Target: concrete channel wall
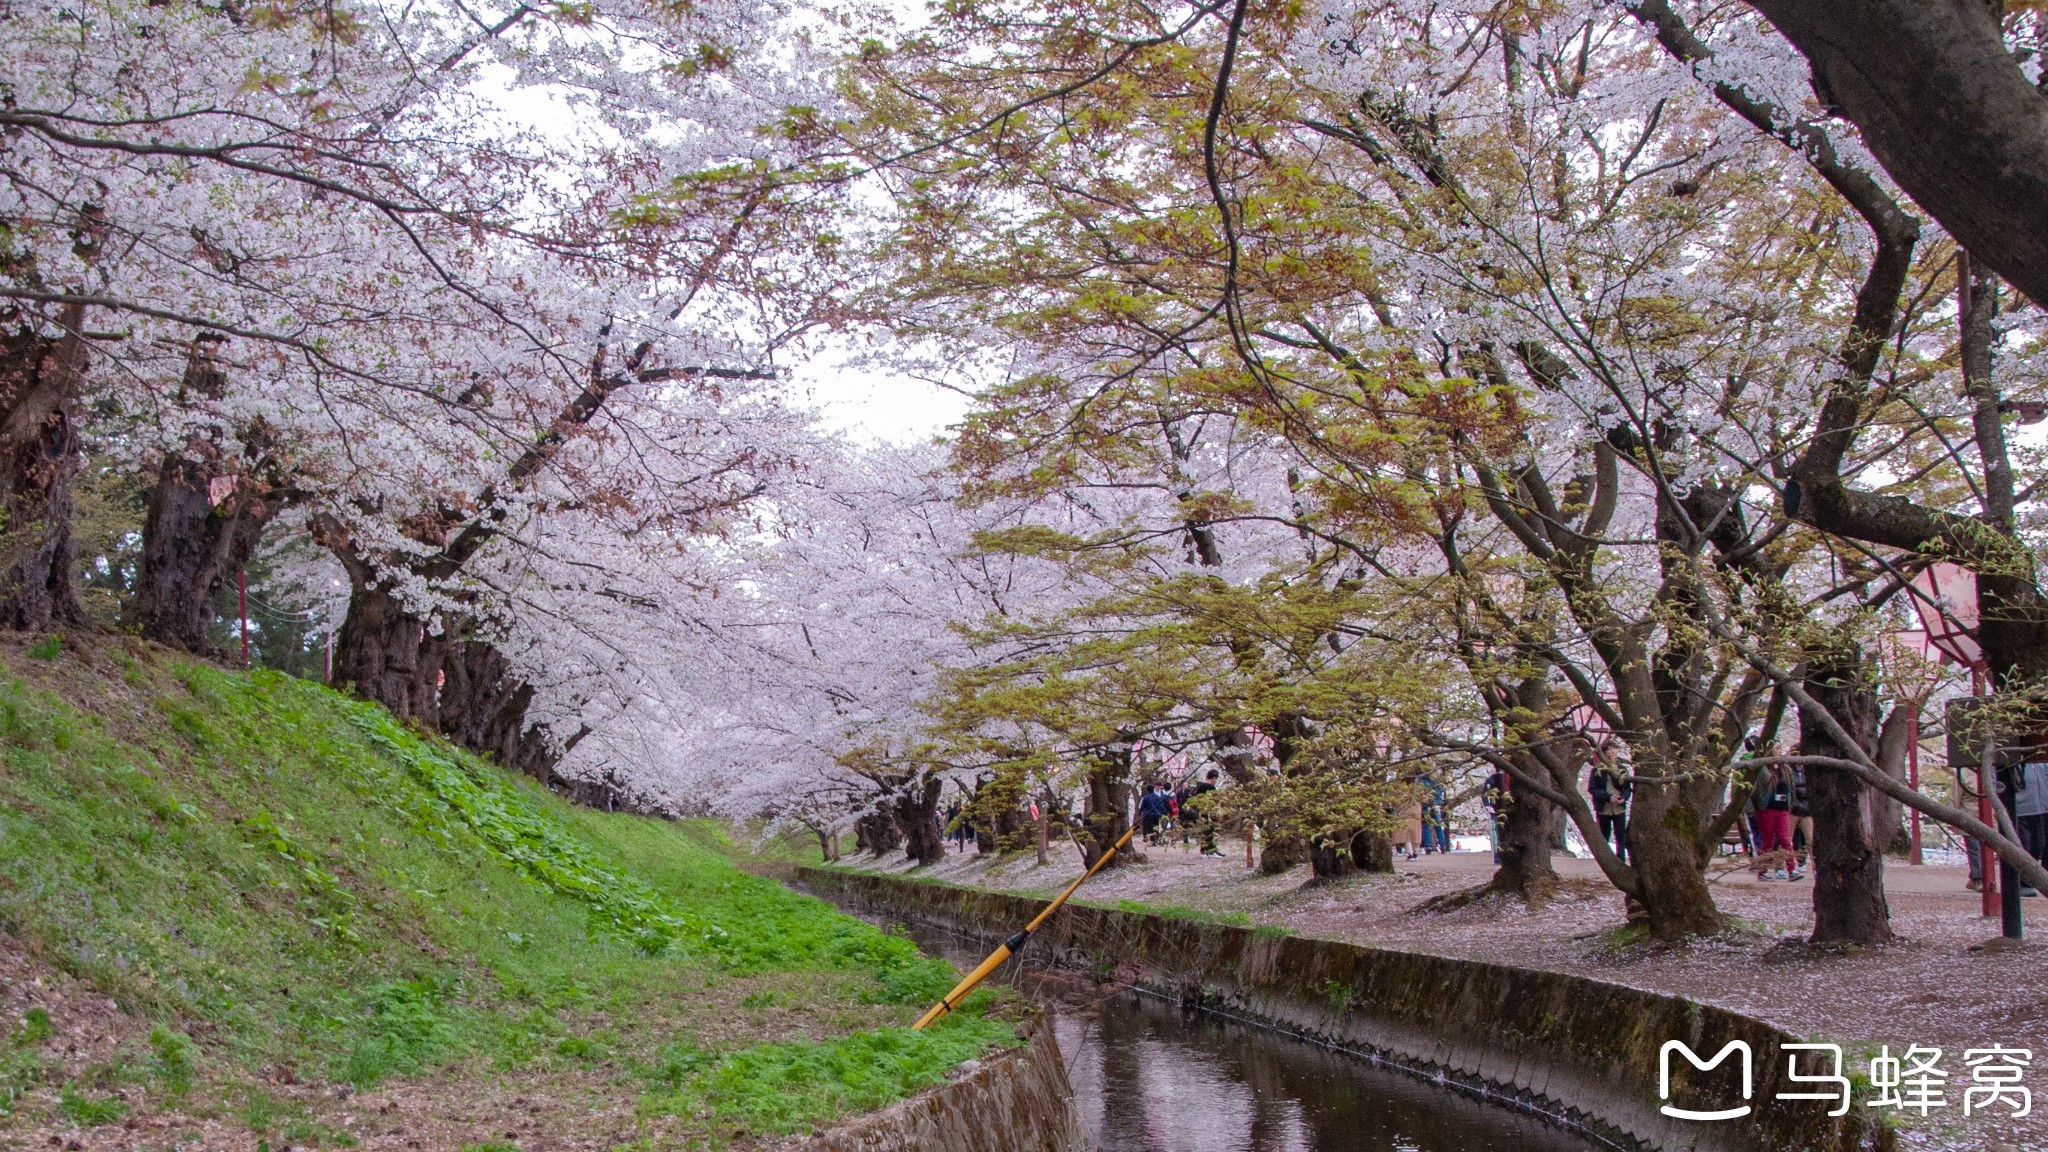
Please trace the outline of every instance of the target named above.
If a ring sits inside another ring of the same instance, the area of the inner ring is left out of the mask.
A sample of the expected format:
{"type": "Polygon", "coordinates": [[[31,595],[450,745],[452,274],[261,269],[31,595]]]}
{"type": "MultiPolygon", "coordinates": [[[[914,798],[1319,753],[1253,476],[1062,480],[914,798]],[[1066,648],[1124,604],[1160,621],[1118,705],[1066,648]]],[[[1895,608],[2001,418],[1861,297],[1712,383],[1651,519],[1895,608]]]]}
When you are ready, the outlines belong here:
{"type": "MultiPolygon", "coordinates": [[[[1266,1024],[1514,1108],[1536,1113],[1614,1148],[1647,1152],[1894,1152],[1896,1137],[1858,1101],[1839,1119],[1826,1102],[1777,1100],[1778,1092],[1819,1092],[1827,1086],[1789,1082],[1785,1045],[1802,1039],[1751,1017],[1687,1000],[1566,974],[1349,944],[1241,927],[1069,904],[1026,947],[1044,960],[1266,1024]],[[1660,1097],[1660,1063],[1671,1040],[1681,1041],[1708,1063],[1733,1041],[1748,1044],[1754,1081],[1746,1099],[1740,1093],[1739,1051],[1709,1073],[1694,1070],[1680,1051],[1671,1055],[1670,1098],[1660,1097]],[[1665,1104],[1699,1110],[1750,1107],[1745,1117],[1719,1121],[1676,1119],[1662,1113],[1665,1104]]],[[[803,868],[797,882],[823,899],[872,914],[931,922],[998,941],[1045,907],[1043,901],[970,888],[834,869],[803,868]]],[[[1825,1053],[1798,1052],[1800,1075],[1830,1071],[1825,1053]]]]}
{"type": "Polygon", "coordinates": [[[1065,1073],[1062,1057],[1048,1021],[1038,1020],[1029,1026],[1028,1044],[986,1059],[963,1076],[891,1106],[836,1127],[797,1145],[801,1152],[1085,1152],[1087,1147],[1065,1073]]]}

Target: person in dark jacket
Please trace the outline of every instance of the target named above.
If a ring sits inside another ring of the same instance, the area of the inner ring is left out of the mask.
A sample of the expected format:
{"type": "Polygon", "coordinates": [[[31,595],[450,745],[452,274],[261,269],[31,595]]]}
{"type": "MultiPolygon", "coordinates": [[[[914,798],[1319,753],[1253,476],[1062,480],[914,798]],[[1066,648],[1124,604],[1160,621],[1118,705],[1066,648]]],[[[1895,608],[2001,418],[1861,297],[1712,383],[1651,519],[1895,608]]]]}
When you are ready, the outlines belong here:
{"type": "Polygon", "coordinates": [[[1139,809],[1141,833],[1151,845],[1157,846],[1160,842],[1158,833],[1161,823],[1171,812],[1171,798],[1163,783],[1154,781],[1140,800],[1139,809]]]}
{"type": "MultiPolygon", "coordinates": [[[[1206,856],[1223,856],[1219,846],[1215,815],[1206,803],[1195,807],[1194,814],[1201,826],[1201,853],[1206,856]]],[[[1201,782],[1193,788],[1189,804],[1217,791],[1220,779],[1220,772],[1213,768],[1206,772],[1201,782]]],[[[1188,811],[1184,804],[1183,811],[1188,811]]]]}
{"type": "Polygon", "coordinates": [[[1795,880],[1802,878],[1812,846],[1813,822],[1809,806],[1805,766],[1791,765],[1788,771],[1790,786],[1790,814],[1792,827],[1791,846],[1796,854],[1789,878],[1795,880]]]}
{"type": "Polygon", "coordinates": [[[1602,837],[1624,862],[1630,862],[1628,834],[1628,808],[1632,793],[1632,782],[1626,769],[1618,764],[1611,753],[1604,753],[1593,765],[1588,785],[1588,791],[1602,837]]]}

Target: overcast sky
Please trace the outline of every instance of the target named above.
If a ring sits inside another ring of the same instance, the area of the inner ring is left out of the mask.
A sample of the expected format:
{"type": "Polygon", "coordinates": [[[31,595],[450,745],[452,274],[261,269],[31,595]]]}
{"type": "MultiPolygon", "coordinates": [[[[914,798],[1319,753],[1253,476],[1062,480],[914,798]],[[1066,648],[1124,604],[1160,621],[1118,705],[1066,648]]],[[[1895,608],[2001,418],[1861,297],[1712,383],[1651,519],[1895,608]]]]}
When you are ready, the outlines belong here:
{"type": "Polygon", "coordinates": [[[792,368],[792,385],[799,401],[816,406],[826,424],[859,439],[903,443],[923,441],[942,434],[965,415],[968,401],[958,393],[872,364],[848,364],[849,354],[827,350],[792,368]]]}

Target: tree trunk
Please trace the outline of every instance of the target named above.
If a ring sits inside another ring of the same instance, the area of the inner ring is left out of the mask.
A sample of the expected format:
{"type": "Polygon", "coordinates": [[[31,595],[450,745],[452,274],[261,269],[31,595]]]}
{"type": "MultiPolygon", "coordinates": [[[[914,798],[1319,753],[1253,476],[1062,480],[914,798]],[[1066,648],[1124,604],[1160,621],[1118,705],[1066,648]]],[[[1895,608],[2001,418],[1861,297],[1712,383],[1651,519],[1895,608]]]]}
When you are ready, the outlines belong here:
{"type": "MultiPolygon", "coordinates": [[[[1875,837],[1869,791],[1851,772],[1814,765],[1806,768],[1808,806],[1814,822],[1812,846],[1815,925],[1810,941],[1817,944],[1879,945],[1892,940],[1885,894],[1883,852],[1875,837]]],[[[1863,677],[1861,651],[1854,648],[1817,659],[1805,683],[1808,693],[1872,756],[1878,751],[1877,698],[1863,677]]],[[[1802,710],[1799,750],[1802,755],[1849,758],[1851,753],[1827,734],[1817,718],[1802,710]]]]}
{"type": "Polygon", "coordinates": [[[1036,826],[1029,818],[1023,806],[1024,781],[1014,776],[999,775],[977,787],[966,810],[973,825],[979,832],[977,843],[979,855],[991,855],[1003,851],[1023,848],[1036,839],[1036,826]]]}
{"type": "MultiPolygon", "coordinates": [[[[1562,834],[1565,817],[1564,811],[1530,789],[1512,790],[1500,798],[1498,836],[1500,860],[1487,890],[1517,896],[1532,906],[1539,906],[1556,894],[1560,882],[1551,861],[1552,846],[1562,834]]],[[[1531,776],[1541,771],[1541,765],[1530,765],[1531,776]]]]}
{"type": "MultiPolygon", "coordinates": [[[[1699,837],[1704,821],[1685,795],[1680,784],[1638,782],[1631,801],[1630,844],[1640,903],[1653,939],[1674,942],[1689,936],[1711,935],[1722,930],[1726,922],[1716,906],[1700,860],[1699,837]]],[[[1637,773],[1657,775],[1656,767],[1637,765],[1637,773]]]]}
{"type": "Polygon", "coordinates": [[[1280,835],[1267,837],[1262,844],[1259,860],[1260,872],[1265,875],[1279,875],[1312,860],[1312,850],[1309,842],[1305,837],[1280,835]]]}
{"type": "Polygon", "coordinates": [[[1357,871],[1357,866],[1351,851],[1351,844],[1356,836],[1330,840],[1318,839],[1309,843],[1307,853],[1315,881],[1333,880],[1357,871]]]}
{"type": "Polygon", "coordinates": [[[1250,783],[1255,777],[1257,748],[1248,730],[1243,727],[1217,728],[1212,735],[1216,761],[1233,781],[1239,784],[1250,783]]]}
{"type": "Polygon", "coordinates": [[[211,501],[210,483],[220,472],[195,444],[193,453],[167,455],[159,471],[159,482],[148,498],[136,606],[138,623],[145,638],[197,654],[213,654],[216,650],[210,639],[215,599],[229,574],[245,566],[254,553],[273,509],[253,491],[235,491],[216,508],[211,501]]]}
{"type": "Polygon", "coordinates": [[[84,319],[83,306],[73,305],[64,310],[65,335],[52,339],[32,329],[19,329],[0,345],[0,627],[28,631],[42,630],[53,624],[78,624],[85,620],[73,588],[72,505],[69,481],[82,465],[82,444],[71,415],[88,359],[79,329],[84,319]]]}
{"type": "Polygon", "coordinates": [[[358,566],[351,565],[352,589],[348,612],[335,641],[334,674],[336,684],[352,684],[358,696],[384,706],[401,720],[418,719],[439,727],[435,691],[440,646],[431,644],[424,621],[407,609],[387,587],[358,574],[358,566]]]}
{"type": "MultiPolygon", "coordinates": [[[[1082,820],[1086,835],[1082,840],[1084,865],[1091,867],[1111,849],[1131,826],[1129,811],[1132,789],[1130,747],[1126,744],[1101,754],[1091,761],[1087,779],[1087,791],[1082,820]]],[[[1104,868],[1116,868],[1125,860],[1127,852],[1119,852],[1104,868]]]]}
{"type": "Polygon", "coordinates": [[[546,783],[563,757],[590,731],[586,726],[558,746],[546,724],[529,724],[526,719],[536,693],[533,686],[513,673],[509,659],[495,645],[471,638],[448,640],[440,649],[439,669],[445,677],[439,692],[438,729],[450,740],[470,750],[496,758],[503,765],[546,783]]]}
{"type": "Polygon", "coordinates": [[[1359,871],[1375,873],[1392,873],[1394,870],[1392,840],[1384,834],[1367,830],[1359,832],[1352,840],[1349,847],[1353,864],[1359,871]]]}
{"type": "MultiPolygon", "coordinates": [[[[1906,806],[1892,797],[1873,790],[1867,790],[1871,821],[1873,846],[1884,855],[1904,855],[1910,852],[1911,837],[1906,815],[1906,806]]],[[[1908,737],[1913,726],[1909,722],[1918,705],[1906,701],[1895,705],[1880,729],[1876,759],[1879,767],[1902,786],[1907,784],[1908,737]]]]}
{"type": "Polygon", "coordinates": [[[881,807],[858,818],[855,823],[856,853],[864,851],[878,858],[898,850],[903,845],[903,834],[891,810],[887,807],[881,807]]]}
{"type": "Polygon", "coordinates": [[[896,796],[896,818],[905,835],[905,854],[922,866],[940,862],[944,856],[944,835],[938,819],[938,810],[943,784],[937,777],[928,777],[921,783],[913,783],[896,796]]]}

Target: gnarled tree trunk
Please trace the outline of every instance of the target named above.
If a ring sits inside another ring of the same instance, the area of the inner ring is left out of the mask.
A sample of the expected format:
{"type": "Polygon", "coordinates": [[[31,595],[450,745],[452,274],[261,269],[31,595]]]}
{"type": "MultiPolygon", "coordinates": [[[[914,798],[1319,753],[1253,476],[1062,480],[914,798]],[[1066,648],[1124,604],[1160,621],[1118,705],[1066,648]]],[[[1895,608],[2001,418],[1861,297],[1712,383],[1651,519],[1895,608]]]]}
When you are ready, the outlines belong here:
{"type": "MultiPolygon", "coordinates": [[[[1517,896],[1532,905],[1540,905],[1556,894],[1560,880],[1551,862],[1552,846],[1561,836],[1565,819],[1564,811],[1529,788],[1516,790],[1511,787],[1498,801],[1498,837],[1500,860],[1487,890],[1517,896]]],[[[1543,771],[1542,765],[1532,763],[1527,770],[1532,777],[1543,771]]]]}
{"type": "Polygon", "coordinates": [[[855,823],[856,853],[866,851],[877,858],[896,851],[902,846],[903,836],[892,811],[885,807],[868,813],[858,818],[855,823]]]}
{"type": "Polygon", "coordinates": [[[1351,850],[1355,836],[1325,839],[1319,838],[1309,842],[1307,852],[1314,879],[1318,881],[1333,880],[1357,871],[1357,865],[1351,850]]]}
{"type": "Polygon", "coordinates": [[[450,639],[440,648],[439,730],[452,741],[477,753],[492,756],[507,767],[548,783],[554,767],[591,730],[586,726],[557,745],[547,725],[526,721],[536,693],[532,685],[514,674],[510,661],[497,646],[473,638],[450,639]]]}
{"type": "Polygon", "coordinates": [[[216,507],[211,501],[210,484],[221,473],[201,452],[166,456],[147,504],[136,605],[138,623],[145,638],[203,655],[215,651],[208,632],[214,618],[214,601],[228,574],[245,566],[254,553],[272,511],[268,502],[251,492],[237,491],[216,507]]]}
{"type": "Polygon", "coordinates": [[[1390,873],[1394,871],[1392,842],[1388,835],[1368,830],[1360,832],[1352,838],[1349,848],[1353,865],[1359,871],[1374,873],[1390,873]]]}
{"type": "Polygon", "coordinates": [[[20,328],[0,343],[0,627],[36,631],[52,625],[84,622],[73,588],[72,504],[69,482],[82,465],[82,444],[71,413],[88,359],[80,329],[85,315],[82,305],[68,306],[63,313],[64,335],[49,337],[31,328],[20,328]]]}
{"type": "MultiPolygon", "coordinates": [[[[1808,804],[1814,823],[1812,854],[1814,873],[1814,943],[1876,945],[1892,940],[1885,894],[1883,849],[1877,840],[1869,791],[1852,772],[1812,764],[1806,770],[1808,804]]],[[[1869,755],[1878,753],[1877,698],[1864,678],[1860,651],[1853,649],[1817,661],[1807,677],[1806,690],[1869,755]]],[[[1852,753],[1830,737],[1818,719],[1801,709],[1800,754],[1849,759],[1852,753]]]]}
{"type": "MultiPolygon", "coordinates": [[[[1090,762],[1082,821],[1086,835],[1081,841],[1084,864],[1091,867],[1108,852],[1131,826],[1129,809],[1132,796],[1131,754],[1128,743],[1100,752],[1090,762]]],[[[1136,851],[1128,849],[1110,858],[1105,868],[1117,867],[1136,851]]]]}
{"type": "MultiPolygon", "coordinates": [[[[145,638],[203,655],[215,652],[209,633],[214,616],[214,601],[228,574],[246,566],[277,507],[253,475],[240,475],[224,463],[221,448],[195,435],[183,451],[166,454],[147,504],[136,603],[137,621],[145,638]],[[216,503],[213,492],[214,480],[233,476],[232,488],[216,503]]],[[[213,354],[222,340],[204,332],[193,340],[178,400],[217,399],[225,393],[225,377],[213,354]]],[[[267,438],[258,423],[244,437],[252,461],[267,438]]]]}
{"type": "MultiPolygon", "coordinates": [[[[1719,800],[1702,802],[1695,785],[1638,781],[1632,795],[1629,826],[1630,856],[1637,883],[1637,896],[1653,938],[1664,941],[1714,934],[1726,925],[1706,881],[1699,840],[1707,818],[1703,813],[1719,813],[1719,800]]],[[[1660,766],[1637,764],[1638,775],[1661,776],[1660,766]]],[[[1721,789],[1726,786],[1717,780],[1708,783],[1721,789]]]]}
{"type": "Polygon", "coordinates": [[[1286,835],[1274,835],[1266,838],[1262,843],[1259,859],[1259,868],[1263,875],[1280,875],[1304,863],[1313,863],[1312,847],[1305,837],[1286,835]]]}
{"type": "Polygon", "coordinates": [[[928,777],[920,783],[912,783],[896,795],[896,822],[903,828],[905,854],[922,865],[937,863],[944,858],[944,834],[939,822],[938,811],[943,784],[937,777],[928,777]]]}
{"type": "Polygon", "coordinates": [[[366,575],[359,578],[355,565],[350,567],[352,589],[347,615],[335,641],[334,676],[336,684],[352,684],[360,697],[383,705],[400,719],[416,719],[439,726],[435,692],[440,653],[438,645],[431,645],[426,622],[413,612],[389,589],[366,575]]]}

